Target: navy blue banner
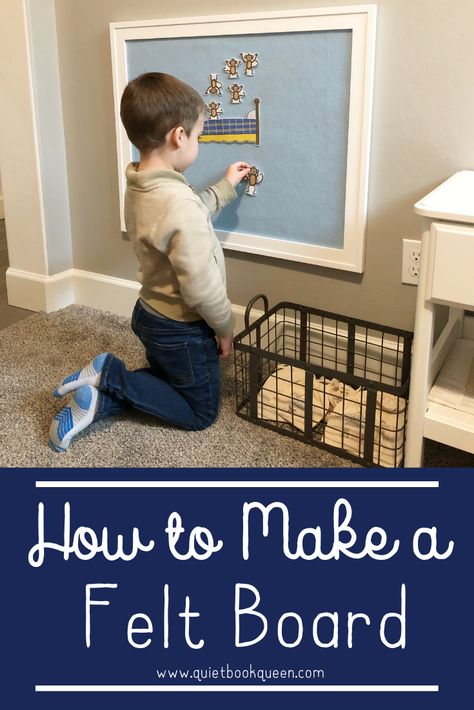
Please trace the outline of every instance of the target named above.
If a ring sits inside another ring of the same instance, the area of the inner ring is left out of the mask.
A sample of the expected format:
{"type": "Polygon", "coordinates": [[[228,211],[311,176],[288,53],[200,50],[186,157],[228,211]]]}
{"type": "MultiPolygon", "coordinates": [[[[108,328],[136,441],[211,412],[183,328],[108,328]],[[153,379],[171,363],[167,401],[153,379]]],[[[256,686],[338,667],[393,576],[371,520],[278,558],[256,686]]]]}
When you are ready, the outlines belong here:
{"type": "Polygon", "coordinates": [[[399,708],[402,703],[418,708],[463,707],[471,696],[470,673],[472,658],[472,529],[473,471],[397,471],[356,471],[361,480],[352,480],[354,470],[75,470],[4,471],[4,570],[2,586],[3,640],[9,666],[2,688],[7,707],[38,708],[180,708],[190,703],[207,708],[251,706],[266,707],[399,708]]]}

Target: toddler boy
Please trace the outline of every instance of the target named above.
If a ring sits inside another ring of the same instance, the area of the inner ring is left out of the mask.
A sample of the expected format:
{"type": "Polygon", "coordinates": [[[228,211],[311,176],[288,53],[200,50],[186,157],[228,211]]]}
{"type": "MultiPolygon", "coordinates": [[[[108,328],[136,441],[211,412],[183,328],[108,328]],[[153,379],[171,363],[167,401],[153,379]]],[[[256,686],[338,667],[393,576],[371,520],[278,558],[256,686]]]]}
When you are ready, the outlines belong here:
{"type": "Polygon", "coordinates": [[[242,161],[229,165],[224,178],[200,194],[192,190],[183,174],[198,156],[198,140],[204,125],[205,105],[198,93],[188,85],[165,73],[146,73],[127,84],[121,100],[121,118],[130,140],[140,152],[140,163],[130,163],[126,170],[125,218],[126,228],[139,261],[140,294],[132,315],[132,328],[145,347],[148,367],[134,371],[128,370],[123,362],[110,353],[98,354],[87,366],[65,378],[53,393],[59,397],[73,391],[72,400],[53,418],[49,433],[49,444],[54,451],[65,452],[74,436],[93,422],[131,408],[138,409],[184,429],[199,430],[208,427],[217,417],[220,394],[219,352],[222,358],[232,351],[233,316],[227,295],[223,252],[212,226],[211,217],[236,197],[235,187],[248,173],[251,166],[242,161]]]}

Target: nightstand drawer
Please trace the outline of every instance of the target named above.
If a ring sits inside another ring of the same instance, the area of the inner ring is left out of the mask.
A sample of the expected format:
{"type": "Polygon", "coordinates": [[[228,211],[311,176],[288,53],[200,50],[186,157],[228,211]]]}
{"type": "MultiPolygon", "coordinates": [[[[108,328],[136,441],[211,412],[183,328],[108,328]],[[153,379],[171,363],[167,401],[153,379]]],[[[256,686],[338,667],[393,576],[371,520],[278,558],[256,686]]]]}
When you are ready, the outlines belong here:
{"type": "Polygon", "coordinates": [[[435,242],[435,250],[432,281],[431,286],[431,299],[442,302],[449,303],[468,308],[474,308],[474,228],[465,226],[437,223],[432,223],[432,238],[435,242]]]}

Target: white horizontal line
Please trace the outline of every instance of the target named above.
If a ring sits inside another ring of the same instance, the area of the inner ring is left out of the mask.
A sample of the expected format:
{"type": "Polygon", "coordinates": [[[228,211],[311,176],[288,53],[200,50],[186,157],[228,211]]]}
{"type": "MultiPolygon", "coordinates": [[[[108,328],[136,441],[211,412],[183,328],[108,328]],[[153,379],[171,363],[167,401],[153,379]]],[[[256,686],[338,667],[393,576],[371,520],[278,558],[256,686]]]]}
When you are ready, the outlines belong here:
{"type": "Polygon", "coordinates": [[[187,685],[60,685],[35,685],[35,692],[197,692],[292,692],[439,692],[439,685],[214,685],[191,684],[187,685]]]}
{"type": "Polygon", "coordinates": [[[273,488],[401,488],[439,488],[439,481],[335,481],[205,481],[138,481],[84,481],[36,481],[36,488],[273,488]]]}

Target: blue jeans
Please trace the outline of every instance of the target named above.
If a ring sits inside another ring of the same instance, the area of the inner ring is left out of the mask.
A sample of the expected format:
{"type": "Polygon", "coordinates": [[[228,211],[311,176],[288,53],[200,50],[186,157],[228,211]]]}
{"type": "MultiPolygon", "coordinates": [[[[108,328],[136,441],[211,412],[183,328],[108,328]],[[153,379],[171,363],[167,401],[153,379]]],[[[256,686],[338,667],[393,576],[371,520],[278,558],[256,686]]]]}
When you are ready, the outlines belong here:
{"type": "Polygon", "coordinates": [[[145,347],[149,367],[133,371],[128,370],[121,360],[110,354],[105,361],[99,385],[99,397],[96,421],[132,408],[148,413],[181,428],[192,430],[203,430],[214,422],[218,413],[220,394],[220,370],[218,349],[215,334],[205,321],[181,322],[150,314],[137,300],[132,317],[132,328],[145,347]]]}

